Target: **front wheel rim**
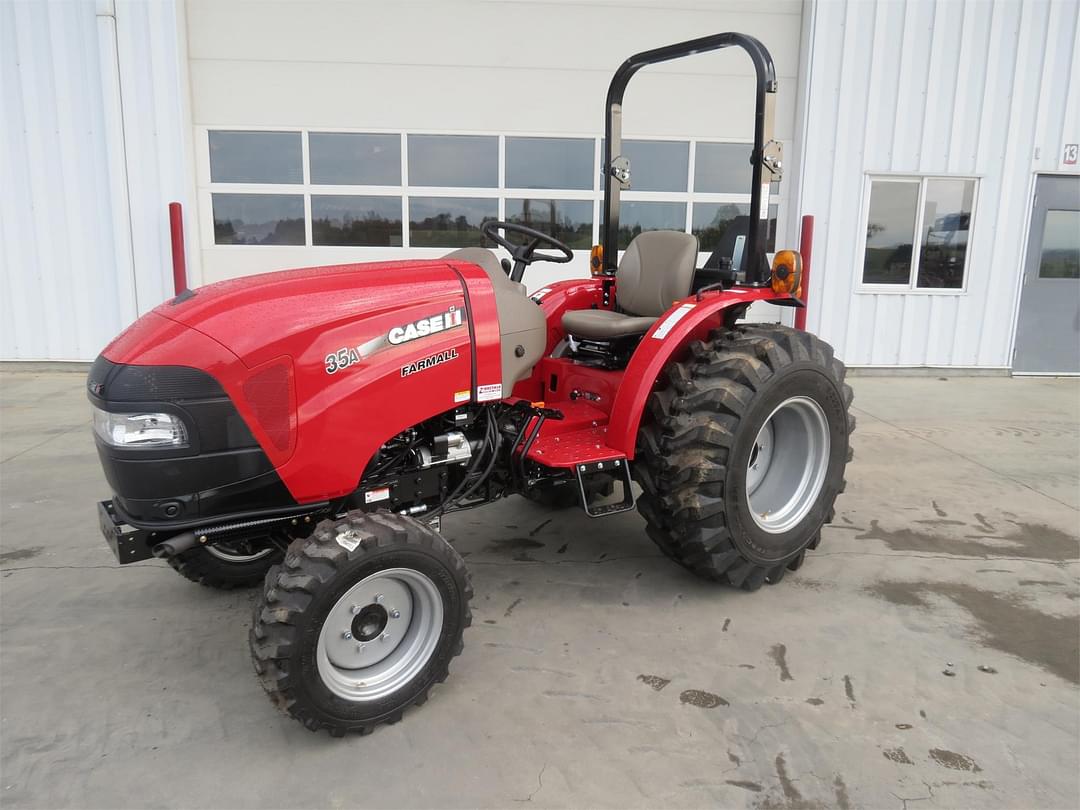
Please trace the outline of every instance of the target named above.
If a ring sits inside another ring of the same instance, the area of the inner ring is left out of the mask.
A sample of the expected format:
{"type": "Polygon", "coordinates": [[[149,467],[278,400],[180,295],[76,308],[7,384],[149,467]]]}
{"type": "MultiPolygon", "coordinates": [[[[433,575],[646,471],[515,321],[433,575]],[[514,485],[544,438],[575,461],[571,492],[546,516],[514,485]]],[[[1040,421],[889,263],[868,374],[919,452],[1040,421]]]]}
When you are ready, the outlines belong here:
{"type": "Polygon", "coordinates": [[[797,396],[785,400],[774,409],[760,429],[747,464],[747,499],[750,513],[758,527],[771,534],[779,534],[791,530],[807,516],[818,500],[827,476],[831,443],[829,425],[823,409],[816,401],[807,397],[797,396]]]}
{"type": "Polygon", "coordinates": [[[422,572],[406,568],[394,568],[377,572],[356,583],[337,601],[324,620],[317,643],[316,660],[319,675],[324,685],[335,695],[350,702],[369,702],[384,698],[396,692],[410,682],[430,660],[441,636],[444,612],[442,598],[433,581],[422,572]]]}

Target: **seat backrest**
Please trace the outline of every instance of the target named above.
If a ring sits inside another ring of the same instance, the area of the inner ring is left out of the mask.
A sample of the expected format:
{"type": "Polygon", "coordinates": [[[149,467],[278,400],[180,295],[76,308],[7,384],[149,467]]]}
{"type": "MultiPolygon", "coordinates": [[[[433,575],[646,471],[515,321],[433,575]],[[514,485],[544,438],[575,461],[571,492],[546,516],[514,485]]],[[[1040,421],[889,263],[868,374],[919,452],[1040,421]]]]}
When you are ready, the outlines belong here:
{"type": "Polygon", "coordinates": [[[673,231],[648,231],[638,235],[632,240],[619,263],[616,275],[617,304],[623,311],[641,316],[658,317],[671,307],[672,302],[690,295],[698,257],[698,239],[695,235],[673,231]]]}

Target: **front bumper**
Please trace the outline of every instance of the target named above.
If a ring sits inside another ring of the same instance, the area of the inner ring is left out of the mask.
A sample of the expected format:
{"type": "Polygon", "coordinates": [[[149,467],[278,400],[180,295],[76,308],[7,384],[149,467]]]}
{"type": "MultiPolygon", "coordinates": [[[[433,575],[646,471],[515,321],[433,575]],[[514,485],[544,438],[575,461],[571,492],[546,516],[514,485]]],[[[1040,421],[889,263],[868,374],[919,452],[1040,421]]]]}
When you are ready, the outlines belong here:
{"type": "Polygon", "coordinates": [[[106,541],[121,565],[142,561],[152,557],[152,539],[156,533],[130,526],[117,515],[112,500],[98,503],[99,526],[106,541]]]}

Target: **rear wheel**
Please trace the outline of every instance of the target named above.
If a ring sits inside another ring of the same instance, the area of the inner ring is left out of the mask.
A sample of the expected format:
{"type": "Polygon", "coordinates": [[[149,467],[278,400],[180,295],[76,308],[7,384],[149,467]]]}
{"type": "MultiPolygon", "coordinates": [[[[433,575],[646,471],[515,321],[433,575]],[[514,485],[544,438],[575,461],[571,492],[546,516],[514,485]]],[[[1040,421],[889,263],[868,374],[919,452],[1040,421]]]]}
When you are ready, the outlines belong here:
{"type": "Polygon", "coordinates": [[[450,660],[462,651],[462,633],[472,620],[468,605],[471,589],[463,561],[448,543],[428,526],[410,518],[387,513],[357,515],[320,524],[310,538],[293,542],[282,564],[268,572],[263,596],[256,603],[250,642],[256,672],[273,702],[313,731],[326,729],[336,737],[350,731],[369,733],[379,724],[397,722],[407,707],[425,702],[431,686],[446,679],[450,660]]]}
{"type": "Polygon", "coordinates": [[[212,545],[198,546],[182,554],[168,558],[169,565],[184,577],[205,586],[224,590],[256,586],[263,581],[268,570],[282,559],[284,553],[266,537],[222,540],[212,545]]]}
{"type": "Polygon", "coordinates": [[[806,549],[818,547],[822,525],[832,520],[835,497],[844,490],[844,468],[851,454],[848,438],[856,423],[849,413],[853,390],[844,382],[845,368],[827,344],[811,334],[776,325],[744,325],[712,334],[710,341],[691,344],[689,356],[668,366],[665,385],[652,394],[640,436],[636,474],[644,492],[638,503],[650,536],[667,555],[700,576],[752,590],[765,583],[774,583],[802,564],[806,549]]]}

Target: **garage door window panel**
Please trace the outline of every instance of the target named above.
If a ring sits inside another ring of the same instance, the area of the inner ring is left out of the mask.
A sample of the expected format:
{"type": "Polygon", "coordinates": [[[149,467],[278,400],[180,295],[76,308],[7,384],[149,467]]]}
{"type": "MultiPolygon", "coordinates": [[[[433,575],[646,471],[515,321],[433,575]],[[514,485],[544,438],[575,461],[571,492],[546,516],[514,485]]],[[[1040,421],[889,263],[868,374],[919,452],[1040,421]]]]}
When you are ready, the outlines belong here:
{"type": "MultiPolygon", "coordinates": [[[[699,251],[711,253],[720,250],[720,255],[730,258],[733,256],[734,243],[738,236],[747,236],[749,228],[749,203],[719,203],[695,202],[693,208],[691,232],[699,238],[699,251]]],[[[771,252],[775,250],[775,241],[778,206],[774,204],[769,207],[766,251],[771,252]]]]}
{"type": "Polygon", "coordinates": [[[499,149],[498,136],[432,135],[408,135],[408,181],[410,186],[423,187],[497,188],[499,184],[499,149]]]}
{"type": "Polygon", "coordinates": [[[505,204],[505,219],[510,222],[525,225],[549,234],[563,242],[572,249],[588,250],[592,246],[593,203],[589,200],[558,200],[530,198],[526,199],[506,199],[505,204]]]}
{"type": "Polygon", "coordinates": [[[266,194],[242,194],[214,193],[212,197],[215,243],[219,245],[305,245],[305,234],[304,199],[302,195],[266,194]]]}
{"type": "Polygon", "coordinates": [[[663,230],[686,231],[686,202],[623,201],[620,206],[618,240],[619,250],[625,250],[634,237],[645,231],[663,230]]]}
{"type": "MultiPolygon", "coordinates": [[[[752,166],[750,161],[753,144],[745,143],[721,143],[697,142],[695,153],[694,178],[694,193],[748,194],[752,184],[752,166]]],[[[779,190],[779,183],[775,182],[770,185],[770,194],[777,194],[779,190]]]]}
{"type": "Polygon", "coordinates": [[[313,245],[402,247],[401,197],[336,195],[313,195],[311,202],[313,245]]]}
{"type": "Polygon", "coordinates": [[[505,184],[507,188],[586,190],[593,190],[594,174],[594,139],[524,137],[506,137],[505,142],[505,155],[506,169],[505,184]]]}
{"type": "Polygon", "coordinates": [[[402,181],[401,172],[401,137],[396,134],[342,133],[329,133],[311,132],[309,136],[310,181],[314,184],[327,185],[400,186],[402,181]]]}
{"type": "Polygon", "coordinates": [[[303,163],[300,132],[209,131],[210,181],[217,183],[303,184],[303,163]]]}
{"type": "Polygon", "coordinates": [[[482,236],[480,228],[484,221],[498,219],[498,201],[492,198],[413,197],[409,201],[409,225],[411,246],[418,247],[456,248],[474,246],[490,246],[482,236]]]}

